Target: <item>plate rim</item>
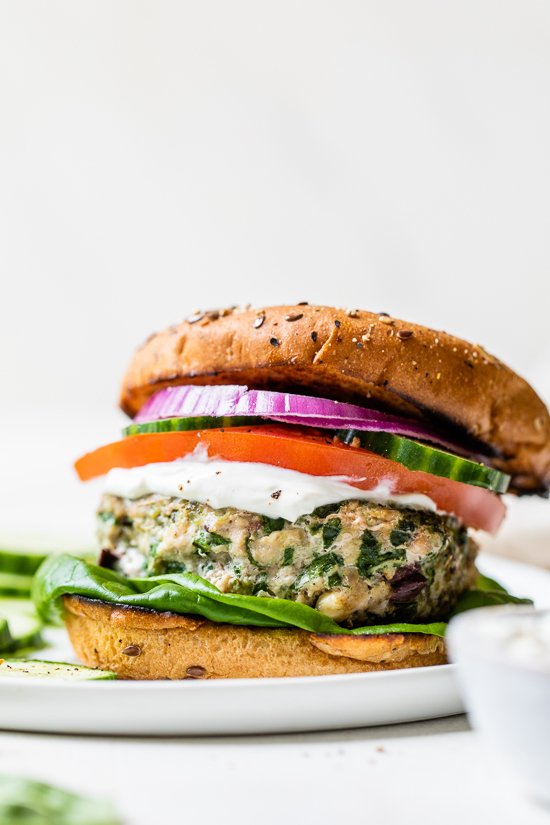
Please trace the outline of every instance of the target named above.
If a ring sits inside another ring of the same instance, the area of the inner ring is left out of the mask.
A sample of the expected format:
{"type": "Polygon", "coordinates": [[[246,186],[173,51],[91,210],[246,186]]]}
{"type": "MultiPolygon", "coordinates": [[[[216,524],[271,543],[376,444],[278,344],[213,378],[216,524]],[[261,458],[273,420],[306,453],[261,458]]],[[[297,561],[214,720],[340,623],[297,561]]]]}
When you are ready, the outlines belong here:
{"type": "Polygon", "coordinates": [[[238,687],[270,688],[274,686],[307,686],[313,681],[318,684],[358,681],[377,678],[392,678],[407,676],[412,679],[415,675],[456,671],[456,665],[452,663],[441,665],[421,666],[345,674],[325,674],[317,676],[296,676],[202,679],[108,679],[72,680],[53,676],[46,679],[13,676],[5,681],[0,681],[0,694],[3,686],[21,684],[26,687],[36,684],[41,686],[39,690],[57,688],[61,685],[75,689],[90,690],[99,687],[104,692],[108,690],[120,690],[121,686],[136,690],[143,690],[154,687],[163,690],[173,690],[185,685],[186,690],[217,690],[227,689],[228,685],[238,687]]]}

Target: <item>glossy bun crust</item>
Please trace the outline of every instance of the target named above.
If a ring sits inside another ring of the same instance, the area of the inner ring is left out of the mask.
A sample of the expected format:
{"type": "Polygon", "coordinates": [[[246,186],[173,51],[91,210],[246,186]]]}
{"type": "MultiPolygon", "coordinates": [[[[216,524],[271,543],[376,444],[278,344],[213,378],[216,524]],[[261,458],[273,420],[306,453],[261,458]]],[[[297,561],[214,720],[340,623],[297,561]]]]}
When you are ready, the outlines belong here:
{"type": "Polygon", "coordinates": [[[394,634],[370,636],[339,636],[319,635],[296,629],[257,628],[215,623],[199,618],[110,604],[77,596],[64,596],[66,625],[75,651],[85,665],[114,671],[123,679],[242,678],[263,677],[310,676],[365,672],[442,664],[446,662],[445,644],[441,637],[418,634],[394,634]]]}
{"type": "Polygon", "coordinates": [[[357,403],[426,420],[462,438],[469,438],[494,454],[491,463],[513,476],[512,490],[522,493],[545,493],[550,485],[550,417],[546,406],[527,382],[483,349],[447,334],[377,313],[304,305],[239,310],[235,309],[199,313],[153,336],[136,352],[123,381],[120,403],[124,411],[133,417],[151,394],[166,386],[180,384],[245,384],[252,388],[267,388],[316,394],[357,403]]]}

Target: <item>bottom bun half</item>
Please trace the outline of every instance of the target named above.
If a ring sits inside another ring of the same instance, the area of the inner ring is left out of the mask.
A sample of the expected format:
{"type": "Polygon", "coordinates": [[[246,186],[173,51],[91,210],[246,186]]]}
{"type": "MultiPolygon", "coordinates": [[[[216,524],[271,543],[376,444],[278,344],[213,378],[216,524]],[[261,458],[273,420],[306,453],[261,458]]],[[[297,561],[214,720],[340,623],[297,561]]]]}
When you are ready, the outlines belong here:
{"type": "Polygon", "coordinates": [[[258,628],[216,623],[200,618],[111,604],[78,596],[64,596],[65,620],[72,644],[81,661],[88,666],[115,671],[123,679],[235,678],[309,676],[355,673],[444,664],[446,660],[444,639],[435,636],[419,634],[394,634],[363,636],[313,634],[299,629],[258,628]]]}

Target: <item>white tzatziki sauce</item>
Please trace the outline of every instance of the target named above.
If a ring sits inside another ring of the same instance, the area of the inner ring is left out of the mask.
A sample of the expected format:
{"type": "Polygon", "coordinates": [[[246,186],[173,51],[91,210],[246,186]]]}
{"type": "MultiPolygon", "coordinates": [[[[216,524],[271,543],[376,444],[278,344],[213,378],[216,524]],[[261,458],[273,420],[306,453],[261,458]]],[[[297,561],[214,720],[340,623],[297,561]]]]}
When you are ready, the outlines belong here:
{"type": "Polygon", "coordinates": [[[435,511],[437,505],[424,494],[393,494],[391,480],[381,480],[374,489],[362,490],[349,483],[351,479],[345,476],[315,476],[263,463],[228,461],[208,458],[204,450],[171,462],[154,463],[132,468],[112,468],[104,478],[103,492],[123,498],[135,499],[151,494],[180,498],[205,504],[215,509],[233,508],[276,518],[283,518],[292,522],[321,506],[352,499],[368,501],[383,504],[393,503],[402,507],[435,511]]]}

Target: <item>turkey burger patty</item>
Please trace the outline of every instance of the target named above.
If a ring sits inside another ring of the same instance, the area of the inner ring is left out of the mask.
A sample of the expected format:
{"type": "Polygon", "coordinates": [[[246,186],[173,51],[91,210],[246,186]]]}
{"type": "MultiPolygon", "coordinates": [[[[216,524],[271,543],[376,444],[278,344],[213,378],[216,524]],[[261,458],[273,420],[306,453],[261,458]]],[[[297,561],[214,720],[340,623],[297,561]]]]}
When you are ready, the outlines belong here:
{"type": "Polygon", "coordinates": [[[216,585],[221,591],[284,598],[310,605],[339,622],[357,624],[381,619],[404,620],[444,618],[473,579],[476,546],[456,519],[429,512],[387,506],[354,500],[323,506],[292,522],[281,518],[272,518],[233,508],[216,508],[179,498],[149,495],[133,500],[104,494],[98,513],[98,538],[103,549],[102,563],[132,577],[194,572],[216,585]]]}

